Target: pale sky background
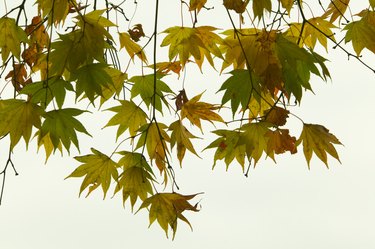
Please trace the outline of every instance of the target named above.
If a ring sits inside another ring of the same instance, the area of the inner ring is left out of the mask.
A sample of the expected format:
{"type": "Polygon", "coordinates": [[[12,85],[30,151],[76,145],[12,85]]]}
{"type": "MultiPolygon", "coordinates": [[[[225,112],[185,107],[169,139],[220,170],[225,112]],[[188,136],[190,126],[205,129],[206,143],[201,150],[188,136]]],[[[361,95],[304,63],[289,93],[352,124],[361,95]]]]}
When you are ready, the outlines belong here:
{"type": "MultiPolygon", "coordinates": [[[[285,249],[333,249],[370,249],[375,248],[375,164],[373,160],[375,135],[373,131],[375,116],[374,104],[375,86],[374,74],[352,58],[348,62],[346,54],[338,50],[330,50],[328,66],[332,75],[332,81],[324,82],[316,78],[311,81],[315,95],[306,92],[301,107],[291,109],[308,123],[322,124],[338,137],[345,146],[337,146],[342,164],[329,157],[330,170],[326,169],[324,164],[314,157],[309,171],[300,146],[298,155],[292,156],[288,153],[277,157],[277,165],[268,159],[259,161],[256,169],[251,169],[248,178],[244,177],[239,166],[234,163],[226,173],[224,163],[218,162],[217,167],[211,171],[213,151],[201,153],[202,160],[187,153],[183,169],[179,169],[177,160],[174,161],[180,193],[185,194],[204,192],[192,201],[200,201],[201,209],[198,213],[185,213],[194,228],[193,233],[186,224],[180,222],[175,240],[167,239],[162,229],[155,223],[148,229],[148,213],[144,210],[135,215],[130,212],[129,204],[124,210],[120,195],[102,200],[102,193],[97,191],[87,198],[77,198],[82,178],[64,180],[79,164],[70,157],[52,156],[45,166],[43,153],[37,155],[33,145],[26,154],[24,144],[18,145],[14,154],[14,162],[20,175],[15,177],[9,169],[7,176],[3,203],[0,207],[0,248],[8,249],[36,248],[40,249],[161,248],[197,249],[202,248],[224,249],[228,248],[285,249]]],[[[106,113],[94,117],[86,115],[84,121],[90,121],[88,129],[94,138],[80,136],[81,154],[88,154],[90,146],[109,154],[114,148],[114,129],[101,130],[110,116],[106,113]]],[[[190,97],[208,88],[201,101],[211,102],[223,79],[209,69],[202,74],[190,66],[185,84],[190,97]]],[[[180,24],[176,7],[180,1],[160,0],[162,5],[160,19],[162,27],[180,24]]],[[[139,9],[133,23],[144,23],[147,35],[152,32],[151,22],[153,7],[149,5],[150,1],[139,0],[139,9]]],[[[211,12],[202,11],[202,26],[205,16],[210,25],[228,27],[228,18],[219,6],[211,12]]],[[[291,117],[292,135],[299,136],[301,124],[291,117]]],[[[4,165],[7,158],[5,142],[1,141],[0,165],[4,165]]],[[[364,60],[374,67],[374,55],[364,53],[364,60]]],[[[209,144],[208,140],[196,141],[197,147],[202,148],[209,144]]],[[[182,83],[176,79],[177,90],[182,83]]],[[[194,134],[199,135],[199,131],[190,128],[194,134]]],[[[168,82],[172,84],[175,78],[169,77],[168,82]]],[[[71,156],[77,155],[77,151],[72,150],[71,156]]]]}

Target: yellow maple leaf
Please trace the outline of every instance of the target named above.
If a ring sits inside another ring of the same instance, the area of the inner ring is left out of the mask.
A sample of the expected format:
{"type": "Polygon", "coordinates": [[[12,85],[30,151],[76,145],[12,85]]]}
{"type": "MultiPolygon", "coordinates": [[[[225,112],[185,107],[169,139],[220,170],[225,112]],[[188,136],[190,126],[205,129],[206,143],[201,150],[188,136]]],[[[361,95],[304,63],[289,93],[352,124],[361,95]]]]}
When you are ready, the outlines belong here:
{"type": "Polygon", "coordinates": [[[174,122],[169,126],[169,130],[172,131],[171,138],[171,148],[173,148],[177,143],[177,156],[180,162],[180,165],[182,165],[182,161],[185,155],[186,149],[187,149],[194,154],[199,157],[194,148],[193,145],[190,140],[192,138],[197,138],[197,137],[190,133],[182,123],[180,120],[178,120],[174,122]]]}
{"type": "Polygon", "coordinates": [[[28,42],[28,40],[26,34],[16,23],[15,19],[6,17],[2,17],[1,19],[0,17],[0,34],[1,32],[0,40],[1,58],[2,56],[3,63],[5,63],[10,53],[16,57],[18,59],[20,59],[21,44],[19,43],[24,42],[28,42]]]}
{"type": "Polygon", "coordinates": [[[310,161],[312,157],[313,151],[317,155],[320,160],[324,162],[328,169],[327,153],[338,160],[340,162],[338,154],[333,144],[342,144],[334,135],[330,133],[328,129],[321,125],[313,124],[304,124],[302,132],[300,136],[296,143],[298,147],[302,142],[304,154],[308,164],[309,169],[310,167],[310,161]]]}
{"type": "Polygon", "coordinates": [[[203,8],[207,1],[208,0],[190,0],[189,9],[190,11],[194,11],[196,10],[198,12],[203,8]]]}
{"type": "Polygon", "coordinates": [[[331,0],[327,10],[322,17],[325,18],[329,17],[330,15],[330,22],[333,23],[337,18],[341,19],[345,13],[348,7],[350,0],[331,0]]]}
{"type": "Polygon", "coordinates": [[[190,122],[198,127],[202,130],[201,124],[201,120],[205,120],[210,122],[213,123],[213,121],[221,122],[225,122],[224,121],[221,116],[214,112],[214,110],[221,108],[217,105],[211,104],[210,103],[202,102],[199,101],[203,93],[200,94],[194,97],[184,104],[181,109],[181,119],[184,119],[185,117],[190,120],[190,122]]]}
{"type": "Polygon", "coordinates": [[[143,208],[147,208],[151,205],[149,209],[149,215],[150,227],[154,221],[157,220],[160,226],[165,232],[168,238],[168,230],[170,226],[173,232],[173,240],[177,229],[177,223],[178,219],[179,219],[185,222],[191,227],[190,223],[182,213],[187,210],[196,212],[200,210],[197,209],[197,204],[193,206],[188,201],[193,198],[199,194],[189,195],[182,195],[178,193],[158,193],[144,200],[144,201],[137,212],[143,208]]]}
{"type": "Polygon", "coordinates": [[[164,31],[162,31],[168,35],[162,40],[161,46],[169,46],[169,60],[172,61],[177,55],[181,63],[182,69],[189,60],[190,56],[192,56],[200,67],[205,56],[210,62],[210,55],[206,54],[212,54],[218,57],[222,58],[221,52],[218,46],[221,42],[221,38],[216,34],[212,32],[217,29],[211,26],[193,27],[194,28],[174,26],[169,28],[164,31]]]}

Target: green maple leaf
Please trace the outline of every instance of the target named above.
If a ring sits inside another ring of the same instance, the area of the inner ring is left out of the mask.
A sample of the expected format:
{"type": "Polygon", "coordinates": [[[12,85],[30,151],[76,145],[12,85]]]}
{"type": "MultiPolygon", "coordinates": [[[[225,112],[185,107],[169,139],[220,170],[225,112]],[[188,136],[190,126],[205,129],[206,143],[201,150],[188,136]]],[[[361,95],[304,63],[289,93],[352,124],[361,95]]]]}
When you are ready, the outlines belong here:
{"type": "Polygon", "coordinates": [[[30,139],[33,127],[40,128],[41,126],[41,116],[44,110],[39,106],[31,102],[17,99],[8,99],[6,100],[0,100],[0,137],[4,136],[8,134],[10,135],[11,146],[12,150],[19,141],[21,137],[23,137],[27,146],[30,139]]]}
{"type": "Polygon", "coordinates": [[[110,186],[112,177],[116,182],[118,178],[118,173],[117,169],[119,165],[106,155],[95,149],[91,147],[92,154],[81,156],[77,156],[74,158],[82,164],[69,175],[65,179],[72,177],[81,177],[85,176],[80,188],[80,195],[89,186],[89,190],[87,196],[94,190],[101,185],[105,197],[108,190],[110,186]]]}
{"type": "Polygon", "coordinates": [[[45,119],[42,125],[39,140],[44,138],[48,133],[55,149],[63,144],[65,148],[69,151],[72,142],[77,148],[79,151],[79,143],[77,137],[77,131],[91,136],[82,124],[74,117],[86,112],[80,109],[70,108],[60,109],[47,112],[43,115],[45,119]]]}
{"type": "Polygon", "coordinates": [[[238,69],[231,72],[232,76],[227,79],[223,84],[219,90],[220,91],[225,91],[225,92],[222,98],[222,106],[229,101],[231,101],[231,108],[233,115],[236,113],[240,104],[243,110],[247,109],[249,104],[252,97],[253,96],[260,101],[260,97],[258,93],[259,93],[259,83],[258,78],[247,70],[243,69],[238,69]]]}
{"type": "Polygon", "coordinates": [[[0,40],[1,58],[2,56],[3,63],[5,63],[11,52],[17,59],[20,59],[21,46],[21,42],[27,43],[28,41],[26,33],[17,25],[15,19],[6,17],[2,17],[1,19],[0,17],[0,34],[1,32],[0,40]]]}
{"type": "Polygon", "coordinates": [[[210,149],[217,148],[214,156],[214,160],[213,169],[216,165],[217,160],[224,160],[226,167],[228,171],[229,166],[235,158],[240,165],[244,171],[245,164],[246,148],[246,144],[242,141],[241,136],[241,132],[229,130],[216,130],[212,132],[221,137],[218,138],[204,149],[210,149]]]}
{"type": "Polygon", "coordinates": [[[44,81],[40,81],[28,84],[21,90],[20,94],[26,94],[30,96],[32,102],[36,103],[40,103],[45,108],[54,98],[59,108],[61,108],[64,102],[67,90],[70,91],[74,91],[74,90],[70,82],[65,81],[60,77],[56,78],[51,78],[48,82],[44,81]]]}
{"type": "Polygon", "coordinates": [[[107,72],[106,69],[109,65],[98,63],[93,63],[95,64],[90,64],[83,66],[75,71],[72,76],[72,80],[76,80],[76,98],[78,98],[83,92],[92,103],[97,96],[102,96],[102,91],[103,87],[108,87],[113,84],[112,78],[110,76],[107,72]]]}
{"type": "Polygon", "coordinates": [[[313,151],[317,155],[320,160],[324,162],[328,169],[327,153],[338,160],[340,162],[338,154],[333,144],[342,144],[334,135],[330,133],[328,129],[321,125],[313,124],[304,124],[302,132],[299,138],[296,143],[298,147],[302,142],[304,154],[308,164],[309,169],[310,167],[310,161],[312,157],[313,151]]]}
{"type": "Polygon", "coordinates": [[[153,194],[151,182],[154,181],[152,169],[145,159],[143,155],[139,153],[123,151],[118,153],[122,155],[122,157],[117,164],[123,167],[123,173],[119,177],[115,190],[115,194],[120,191],[122,192],[123,201],[124,205],[126,201],[129,197],[131,202],[132,210],[138,198],[143,201],[147,198],[149,194],[153,194]]]}
{"type": "MultiPolygon", "coordinates": [[[[64,21],[66,18],[69,12],[69,4],[70,0],[61,0],[57,1],[43,0],[37,0],[38,8],[38,9],[42,11],[43,15],[43,17],[49,17],[48,19],[48,23],[49,25],[54,24],[59,24],[59,23],[64,21]]],[[[74,4],[76,4],[74,0],[74,4]]]]}
{"type": "Polygon", "coordinates": [[[129,133],[132,137],[136,135],[137,130],[142,126],[147,123],[147,114],[137,105],[132,101],[128,101],[124,100],[120,101],[121,105],[117,106],[107,109],[108,110],[116,113],[108,122],[105,127],[119,125],[117,132],[117,138],[124,132],[129,129],[129,133]]]}
{"type": "Polygon", "coordinates": [[[139,76],[133,76],[129,81],[134,83],[134,84],[131,90],[131,97],[132,99],[139,95],[147,106],[154,105],[153,97],[155,100],[155,104],[154,108],[162,113],[162,100],[166,106],[168,104],[164,97],[163,93],[172,93],[172,91],[167,84],[160,80],[164,75],[158,74],[156,76],[156,92],[154,92],[154,74],[139,76]]]}
{"type": "Polygon", "coordinates": [[[254,159],[254,167],[261,157],[264,152],[268,156],[268,145],[267,147],[269,137],[266,135],[269,130],[269,124],[265,122],[258,122],[256,123],[249,123],[242,126],[241,129],[243,132],[240,139],[241,144],[245,142],[246,148],[246,154],[249,159],[254,159]]]}
{"type": "Polygon", "coordinates": [[[183,195],[176,193],[158,193],[144,200],[144,201],[137,212],[143,208],[147,208],[151,205],[149,209],[149,215],[150,227],[154,221],[157,220],[160,226],[165,232],[168,238],[168,228],[171,227],[173,234],[174,239],[177,228],[177,222],[179,218],[188,224],[191,228],[190,222],[181,214],[185,211],[188,210],[197,212],[198,210],[196,206],[192,206],[188,201],[196,196],[198,194],[190,195],[183,195]]]}
{"type": "Polygon", "coordinates": [[[310,53],[306,50],[300,47],[296,44],[284,38],[282,34],[278,34],[276,41],[276,52],[282,67],[282,72],[285,88],[288,93],[294,95],[298,102],[300,102],[302,97],[302,89],[312,90],[309,82],[311,73],[321,76],[319,71],[315,64],[316,63],[320,64],[325,63],[321,60],[318,60],[315,55],[310,53]]]}

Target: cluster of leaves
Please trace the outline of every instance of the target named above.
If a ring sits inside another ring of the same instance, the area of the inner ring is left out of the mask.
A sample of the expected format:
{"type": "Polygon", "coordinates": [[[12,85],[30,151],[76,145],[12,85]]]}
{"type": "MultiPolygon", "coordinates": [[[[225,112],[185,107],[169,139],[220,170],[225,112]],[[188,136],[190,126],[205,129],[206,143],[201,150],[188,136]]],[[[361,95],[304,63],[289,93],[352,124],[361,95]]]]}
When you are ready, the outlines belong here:
{"type": "MultiPolygon", "coordinates": [[[[193,140],[199,138],[186,128],[190,124],[197,132],[209,129],[201,123],[207,121],[226,128],[210,130],[218,137],[205,148],[214,150],[214,167],[218,161],[224,161],[226,166],[237,164],[245,171],[251,164],[255,166],[263,156],[275,160],[275,154],[296,153],[298,147],[302,147],[309,168],[313,152],[328,167],[327,153],[339,161],[339,156],[334,146],[342,143],[322,125],[305,123],[290,111],[290,106],[301,103],[304,91],[312,91],[311,76],[315,75],[326,81],[330,77],[325,58],[317,52],[317,43],[328,51],[328,41],[371,69],[360,57],[364,48],[375,53],[375,1],[370,0],[368,8],[355,15],[347,14],[350,0],[332,0],[324,6],[310,18],[305,12],[311,1],[293,0],[225,0],[216,7],[226,9],[230,28],[224,31],[212,26],[198,26],[198,15],[209,15],[213,9],[205,6],[215,1],[199,0],[181,1],[181,7],[193,17],[191,25],[168,27],[160,34],[156,17],[153,33],[145,35],[142,24],[136,24],[126,32],[121,32],[122,22],[128,20],[121,6],[108,2],[100,10],[96,1],[84,6],[74,0],[36,0],[37,14],[23,27],[21,17],[28,2],[23,0],[21,4],[3,14],[0,19],[1,76],[5,73],[6,87],[14,95],[0,100],[0,139],[10,138],[9,158],[2,173],[4,178],[8,165],[13,166],[11,152],[21,139],[28,145],[34,136],[38,148],[44,148],[47,160],[57,150],[70,152],[72,143],[79,151],[79,133],[90,135],[78,116],[89,112],[85,109],[68,107],[71,95],[75,96],[75,102],[88,101],[94,112],[96,105],[109,104],[107,111],[114,113],[105,126],[118,127],[114,142],[119,144],[110,156],[93,148],[90,154],[74,157],[80,164],[68,177],[83,177],[80,194],[86,190],[88,195],[100,186],[105,197],[111,185],[115,185],[114,194],[121,193],[124,206],[129,198],[131,209],[140,201],[138,210],[145,209],[149,211],[150,226],[156,219],[168,237],[168,230],[172,229],[174,238],[178,219],[190,224],[183,214],[187,210],[198,211],[198,207],[188,202],[197,195],[185,195],[175,192],[177,186],[171,158],[175,155],[182,167],[186,151],[198,156],[193,140]],[[221,72],[230,74],[215,90],[222,94],[221,103],[203,102],[203,92],[189,99],[184,84],[177,92],[164,80],[172,74],[180,75],[188,64],[196,64],[201,71],[206,60],[214,68],[216,63],[221,62],[221,72]],[[164,51],[167,47],[169,60],[148,62],[147,49],[164,51]],[[290,116],[302,121],[302,132],[297,139],[287,127],[290,116]],[[355,54],[350,53],[336,36],[335,29],[344,32],[343,41],[351,43],[355,54]],[[124,48],[129,60],[127,68],[121,71],[121,65],[127,64],[117,58],[124,48]],[[167,112],[178,118],[169,124],[161,122],[167,112]],[[128,75],[129,65],[139,65],[139,74],[128,75]],[[219,113],[225,106],[231,110],[232,118],[226,118],[219,113]],[[158,185],[171,188],[171,192],[158,192],[158,185]],[[236,14],[240,17],[238,26],[233,20],[236,14]],[[156,42],[158,36],[162,36],[161,45],[156,42]]],[[[154,15],[158,17],[158,1],[154,15]]]]}

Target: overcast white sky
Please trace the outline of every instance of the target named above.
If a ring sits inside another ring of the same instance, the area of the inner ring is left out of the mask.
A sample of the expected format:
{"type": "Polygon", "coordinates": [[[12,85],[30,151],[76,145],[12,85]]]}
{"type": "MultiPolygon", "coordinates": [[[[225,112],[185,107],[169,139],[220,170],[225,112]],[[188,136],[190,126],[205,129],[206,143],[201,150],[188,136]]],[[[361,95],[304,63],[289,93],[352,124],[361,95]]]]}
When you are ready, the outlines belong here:
{"type": "MultiPolygon", "coordinates": [[[[334,249],[368,249],[375,248],[375,180],[375,164],[373,160],[375,134],[373,130],[375,118],[374,102],[375,86],[374,74],[352,59],[348,61],[346,55],[337,50],[330,50],[330,61],[328,65],[332,75],[332,82],[325,83],[315,78],[312,83],[315,95],[307,92],[300,107],[292,110],[306,121],[304,122],[322,124],[338,137],[345,146],[338,147],[342,165],[330,157],[329,161],[330,169],[314,157],[309,172],[301,147],[297,156],[284,155],[277,157],[277,166],[270,160],[261,160],[256,169],[251,169],[248,178],[244,177],[239,166],[233,165],[227,173],[222,162],[212,171],[212,154],[205,152],[202,160],[188,154],[182,171],[176,166],[177,180],[183,194],[206,192],[194,199],[201,203],[201,212],[186,214],[194,229],[192,233],[187,225],[180,222],[175,241],[167,240],[164,233],[156,223],[148,229],[148,213],[144,210],[133,216],[128,207],[124,209],[119,195],[102,201],[102,194],[98,191],[87,198],[77,198],[81,179],[62,180],[78,165],[74,159],[67,157],[52,156],[47,165],[43,165],[44,155],[35,155],[36,149],[32,146],[28,153],[24,153],[24,145],[18,145],[14,155],[14,162],[20,175],[16,177],[8,171],[3,204],[0,208],[0,248],[76,249],[83,248],[175,248],[184,249],[215,248],[300,249],[334,249]]],[[[96,135],[108,120],[108,114],[95,117],[96,126],[89,127],[90,132],[95,135],[93,139],[81,136],[82,154],[88,153],[90,146],[109,154],[115,146],[113,142],[114,130],[105,130],[103,135],[96,135]]],[[[222,81],[214,72],[202,74],[191,70],[185,84],[187,89],[192,88],[191,96],[208,88],[206,101],[210,101],[222,81]]],[[[161,0],[161,25],[181,24],[173,18],[178,15],[172,3],[180,1],[161,0]]],[[[213,26],[229,25],[227,18],[218,7],[206,16],[213,26]]],[[[151,14],[142,13],[145,2],[155,2],[137,0],[140,4],[134,23],[142,22],[150,35],[152,27],[146,24],[151,14]]],[[[0,159],[4,164],[7,157],[6,149],[1,148],[0,159]]],[[[365,60],[374,66],[374,55],[365,54],[365,60]]],[[[294,135],[298,136],[300,123],[292,122],[296,129],[294,135]]],[[[209,141],[197,141],[197,147],[207,145],[209,141]]],[[[152,12],[152,6],[147,5],[148,11],[152,12]]],[[[72,156],[78,155],[73,151],[72,156]]]]}

